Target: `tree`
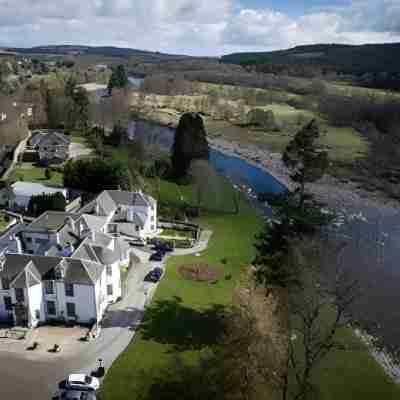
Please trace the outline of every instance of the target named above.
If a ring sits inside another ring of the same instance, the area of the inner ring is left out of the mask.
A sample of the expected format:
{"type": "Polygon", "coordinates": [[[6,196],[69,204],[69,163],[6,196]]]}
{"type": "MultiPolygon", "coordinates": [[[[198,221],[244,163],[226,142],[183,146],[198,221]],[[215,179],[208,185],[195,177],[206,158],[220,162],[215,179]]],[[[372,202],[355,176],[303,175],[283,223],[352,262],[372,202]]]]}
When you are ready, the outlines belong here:
{"type": "Polygon", "coordinates": [[[106,189],[113,190],[121,189],[122,190],[131,190],[132,183],[131,178],[131,174],[127,173],[126,165],[119,161],[113,160],[91,159],[93,160],[83,160],[69,161],[64,168],[64,185],[67,187],[78,189],[93,193],[98,193],[106,189]]]}
{"type": "Polygon", "coordinates": [[[66,200],[64,196],[61,192],[59,192],[52,194],[44,194],[32,196],[28,204],[28,210],[29,214],[34,216],[38,216],[47,211],[65,211],[66,207],[66,200]]]}
{"type": "Polygon", "coordinates": [[[112,94],[112,90],[115,88],[123,88],[127,86],[129,82],[128,77],[126,73],[125,68],[123,65],[118,65],[112,72],[108,85],[108,90],[110,95],[112,94]]]}
{"type": "Polygon", "coordinates": [[[45,171],[45,177],[48,181],[49,180],[52,178],[53,174],[52,170],[50,168],[46,168],[45,171]]]}
{"type": "Polygon", "coordinates": [[[73,98],[75,90],[76,90],[76,81],[74,77],[70,76],[66,81],[64,91],[66,96],[69,97],[73,98]]]}
{"type": "Polygon", "coordinates": [[[305,187],[306,183],[317,181],[323,176],[328,166],[328,155],[326,151],[320,151],[315,144],[315,140],[319,138],[320,134],[318,124],[316,120],[312,120],[309,124],[304,127],[297,133],[292,141],[288,145],[283,155],[283,160],[286,166],[293,171],[291,177],[293,181],[299,184],[300,206],[303,207],[305,199],[305,187]]]}
{"type": "Polygon", "coordinates": [[[171,159],[173,172],[176,178],[180,178],[185,177],[193,160],[209,160],[209,148],[203,121],[200,115],[196,113],[186,113],[181,118],[178,126],[176,130],[175,137],[172,149],[172,154],[171,159]]]}
{"type": "Polygon", "coordinates": [[[104,137],[105,139],[105,143],[112,146],[120,146],[124,140],[126,140],[128,135],[127,130],[126,128],[119,124],[115,124],[117,125],[114,125],[113,129],[110,135],[104,137]]]}
{"type": "Polygon", "coordinates": [[[86,91],[82,88],[79,88],[74,91],[72,99],[73,99],[75,107],[76,119],[76,124],[79,128],[83,129],[87,129],[89,122],[89,99],[86,91]]]}
{"type": "Polygon", "coordinates": [[[357,281],[349,279],[342,261],[341,254],[346,245],[344,242],[329,248],[326,243],[315,241],[303,241],[297,248],[297,255],[295,261],[302,272],[301,285],[291,293],[290,308],[294,318],[292,339],[290,343],[290,365],[294,373],[296,384],[293,395],[294,399],[306,399],[315,394],[317,389],[312,380],[314,371],[331,352],[348,350],[338,336],[339,331],[346,326],[348,322],[346,316],[351,306],[359,294],[359,286],[357,281]],[[326,255],[334,274],[334,280],[325,282],[321,274],[323,259],[326,255]]]}

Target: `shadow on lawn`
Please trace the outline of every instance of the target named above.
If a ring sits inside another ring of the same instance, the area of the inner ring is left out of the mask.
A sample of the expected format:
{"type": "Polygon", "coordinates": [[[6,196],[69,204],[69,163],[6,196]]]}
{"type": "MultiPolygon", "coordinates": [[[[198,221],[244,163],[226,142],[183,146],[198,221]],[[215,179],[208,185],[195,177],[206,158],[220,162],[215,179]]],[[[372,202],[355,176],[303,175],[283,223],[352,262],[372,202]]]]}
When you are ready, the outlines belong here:
{"type": "Polygon", "coordinates": [[[152,306],[146,309],[144,320],[141,329],[143,339],[156,341],[160,343],[173,345],[175,350],[183,351],[200,349],[206,346],[211,346],[217,344],[220,335],[222,331],[222,319],[224,307],[220,305],[215,305],[203,311],[196,310],[183,304],[181,298],[176,296],[171,300],[166,300],[158,301],[152,306]]]}

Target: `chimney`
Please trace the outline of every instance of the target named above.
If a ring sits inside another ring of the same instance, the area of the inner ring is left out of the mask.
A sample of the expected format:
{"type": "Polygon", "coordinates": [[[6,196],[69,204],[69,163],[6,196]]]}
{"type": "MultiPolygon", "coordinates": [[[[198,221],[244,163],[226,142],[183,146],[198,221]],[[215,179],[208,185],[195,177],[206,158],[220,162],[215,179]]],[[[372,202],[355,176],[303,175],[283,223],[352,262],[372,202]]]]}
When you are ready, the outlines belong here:
{"type": "Polygon", "coordinates": [[[22,247],[22,243],[19,237],[15,235],[10,235],[9,237],[9,241],[12,242],[14,242],[16,251],[16,253],[21,254],[23,253],[22,247]]]}
{"type": "Polygon", "coordinates": [[[75,224],[74,220],[70,217],[67,217],[66,222],[64,222],[68,225],[71,232],[75,233],[75,224]]]}
{"type": "Polygon", "coordinates": [[[22,254],[23,253],[22,244],[22,243],[19,237],[17,236],[15,236],[16,248],[16,250],[18,254],[22,254]]]}
{"type": "Polygon", "coordinates": [[[100,210],[98,202],[96,200],[95,207],[95,215],[99,215],[100,210]]]}

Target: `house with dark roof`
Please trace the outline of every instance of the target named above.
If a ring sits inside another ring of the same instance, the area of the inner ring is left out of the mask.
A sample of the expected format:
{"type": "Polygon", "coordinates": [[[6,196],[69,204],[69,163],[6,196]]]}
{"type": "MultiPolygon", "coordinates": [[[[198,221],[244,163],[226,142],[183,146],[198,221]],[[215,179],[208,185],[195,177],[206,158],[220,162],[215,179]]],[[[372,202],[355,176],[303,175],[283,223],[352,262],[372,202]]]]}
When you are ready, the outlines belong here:
{"type": "Polygon", "coordinates": [[[55,131],[50,132],[38,132],[30,139],[29,144],[30,148],[37,151],[40,161],[57,162],[61,162],[65,161],[69,158],[70,154],[70,148],[71,142],[69,138],[62,133],[55,131]]]}

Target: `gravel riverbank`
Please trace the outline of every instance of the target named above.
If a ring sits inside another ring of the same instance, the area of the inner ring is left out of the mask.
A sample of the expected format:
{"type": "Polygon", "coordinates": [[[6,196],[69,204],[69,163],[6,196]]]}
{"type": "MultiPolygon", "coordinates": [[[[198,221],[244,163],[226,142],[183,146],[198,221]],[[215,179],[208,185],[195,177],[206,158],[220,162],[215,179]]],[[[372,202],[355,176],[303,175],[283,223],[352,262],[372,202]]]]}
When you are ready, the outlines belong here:
{"type": "MultiPolygon", "coordinates": [[[[398,207],[398,202],[389,198],[382,193],[378,192],[369,192],[362,188],[355,182],[344,179],[340,180],[327,174],[326,176],[316,183],[307,185],[309,191],[320,201],[335,209],[365,207],[398,207]]],[[[290,174],[282,161],[282,154],[273,152],[250,145],[243,146],[240,143],[232,142],[219,138],[208,138],[209,143],[212,148],[230,156],[238,157],[270,174],[283,184],[290,189],[294,189],[294,185],[290,178],[290,174]]]]}

